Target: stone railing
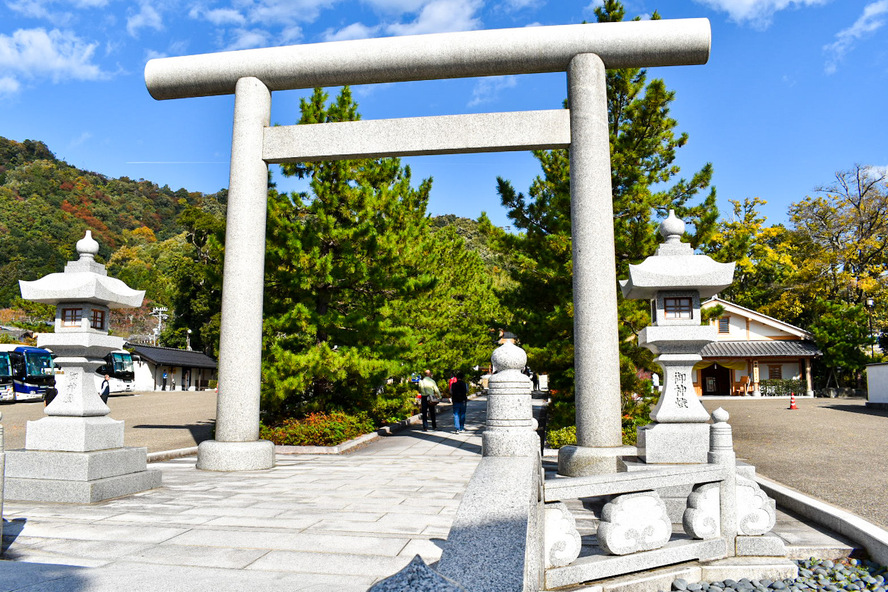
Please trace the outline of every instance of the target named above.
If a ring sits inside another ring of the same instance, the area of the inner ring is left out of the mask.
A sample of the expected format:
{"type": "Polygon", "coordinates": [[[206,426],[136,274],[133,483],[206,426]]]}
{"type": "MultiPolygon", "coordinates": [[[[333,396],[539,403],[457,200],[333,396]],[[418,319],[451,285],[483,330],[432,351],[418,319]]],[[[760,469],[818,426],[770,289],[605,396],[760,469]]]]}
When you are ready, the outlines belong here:
{"type": "Polygon", "coordinates": [[[773,528],[776,516],[775,505],[753,481],[738,475],[727,412],[720,409],[713,413],[708,464],[681,466],[639,472],[552,479],[545,482],[546,566],[545,584],[547,589],[561,587],[692,560],[711,560],[737,555],[783,555],[783,545],[776,537],[764,536],[773,528]],[[574,517],[563,501],[616,495],[603,507],[597,533],[598,552],[580,558],[581,544],[574,517]],[[685,487],[691,490],[682,519],[683,534],[673,535],[673,527],[660,491],[685,487]]]}
{"type": "Polygon", "coordinates": [[[544,480],[532,404],[530,380],[520,372],[527,362],[523,350],[509,343],[495,351],[491,359],[497,371],[490,379],[486,425],[483,435],[483,456],[462,498],[436,570],[428,567],[418,555],[404,570],[372,586],[371,592],[386,592],[419,589],[453,592],[468,590],[475,592],[535,592],[696,559],[715,559],[735,555],[781,555],[782,543],[775,537],[763,537],[775,524],[775,507],[753,481],[738,475],[727,412],[716,410],[710,430],[708,463],[642,471],[544,480]],[[582,543],[574,517],[563,501],[616,495],[604,508],[597,533],[599,553],[580,557],[582,543]],[[687,508],[682,517],[684,534],[673,538],[673,526],[659,492],[684,488],[687,508]]]}
{"type": "MultiPolygon", "coordinates": [[[[3,519],[4,482],[5,468],[5,452],[3,428],[2,424],[0,424],[0,555],[2,555],[3,519]]],[[[2,414],[0,414],[0,419],[2,419],[2,414]]]]}

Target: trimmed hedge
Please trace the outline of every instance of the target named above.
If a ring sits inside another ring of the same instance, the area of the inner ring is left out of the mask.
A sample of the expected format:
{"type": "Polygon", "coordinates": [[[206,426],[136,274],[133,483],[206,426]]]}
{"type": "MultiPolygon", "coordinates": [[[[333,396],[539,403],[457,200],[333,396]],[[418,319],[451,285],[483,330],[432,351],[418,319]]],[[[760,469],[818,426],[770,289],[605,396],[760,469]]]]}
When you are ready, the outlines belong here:
{"type": "Polygon", "coordinates": [[[302,419],[287,419],[277,426],[267,426],[260,423],[260,438],[272,441],[275,445],[308,446],[334,446],[362,435],[374,432],[375,428],[373,421],[363,414],[356,416],[350,415],[340,412],[330,413],[313,413],[302,419]]]}

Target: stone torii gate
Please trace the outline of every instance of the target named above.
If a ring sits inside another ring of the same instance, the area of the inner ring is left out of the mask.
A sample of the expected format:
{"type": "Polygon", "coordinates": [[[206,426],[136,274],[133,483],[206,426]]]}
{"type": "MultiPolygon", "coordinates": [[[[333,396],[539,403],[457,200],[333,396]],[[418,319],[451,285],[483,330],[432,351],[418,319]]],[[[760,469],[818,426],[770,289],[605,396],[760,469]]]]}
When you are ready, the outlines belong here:
{"type": "Polygon", "coordinates": [[[149,92],[156,100],[235,94],[235,102],[223,286],[216,439],[200,443],[197,468],[226,471],[268,468],[274,465],[274,446],[258,439],[263,288],[268,164],[290,162],[437,154],[570,148],[573,261],[575,367],[578,446],[565,448],[559,458],[559,472],[573,476],[616,471],[616,457],[627,452],[621,446],[619,367],[611,178],[605,78],[605,69],[702,64],[709,60],[710,26],[705,18],[522,28],[332,42],[149,60],[144,73],[149,92]],[[567,72],[569,109],[376,120],[309,125],[270,127],[271,91],[422,80],[557,72],[567,72]]]}

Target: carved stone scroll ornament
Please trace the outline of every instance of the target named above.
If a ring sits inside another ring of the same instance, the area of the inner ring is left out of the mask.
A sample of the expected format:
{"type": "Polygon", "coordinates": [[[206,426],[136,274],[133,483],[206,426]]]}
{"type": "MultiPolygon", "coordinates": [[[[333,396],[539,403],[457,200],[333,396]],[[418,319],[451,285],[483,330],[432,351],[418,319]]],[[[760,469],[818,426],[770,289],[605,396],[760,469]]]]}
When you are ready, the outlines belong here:
{"type": "MultiPolygon", "coordinates": [[[[764,535],[772,530],[776,521],[776,504],[754,481],[738,476],[736,490],[738,535],[764,535]]],[[[710,539],[720,536],[719,519],[719,486],[716,482],[697,486],[688,498],[688,507],[683,516],[683,526],[686,533],[696,539],[710,539]]]]}
{"type": "Polygon", "coordinates": [[[569,565],[575,561],[579,555],[581,548],[581,538],[576,527],[576,520],[565,504],[559,502],[547,504],[545,508],[545,528],[544,535],[546,568],[555,567],[563,567],[569,565]]]}
{"type": "Polygon", "coordinates": [[[663,546],[669,541],[672,531],[671,521],[668,516],[665,504],[656,492],[648,491],[619,496],[604,506],[597,534],[599,547],[609,554],[622,555],[643,551],[657,549],[663,546]]]}

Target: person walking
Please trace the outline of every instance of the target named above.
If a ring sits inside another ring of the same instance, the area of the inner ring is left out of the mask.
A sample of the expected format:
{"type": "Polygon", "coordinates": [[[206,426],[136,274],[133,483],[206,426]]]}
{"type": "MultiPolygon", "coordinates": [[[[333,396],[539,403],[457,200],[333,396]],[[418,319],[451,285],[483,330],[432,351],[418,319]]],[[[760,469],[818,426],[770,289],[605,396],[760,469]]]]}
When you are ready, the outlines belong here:
{"type": "Polygon", "coordinates": [[[464,373],[460,371],[456,376],[456,380],[451,384],[450,389],[454,427],[456,433],[461,433],[465,431],[465,420],[467,404],[468,386],[464,379],[464,373]]]}
{"type": "Polygon", "coordinates": [[[110,393],[110,375],[106,374],[103,381],[101,385],[100,394],[103,403],[107,404],[110,393]]]}
{"type": "Polygon", "coordinates": [[[424,370],[424,376],[419,382],[419,386],[421,397],[421,414],[423,426],[423,431],[427,431],[429,418],[431,421],[433,430],[437,430],[436,421],[436,407],[440,399],[440,392],[436,383],[432,377],[430,370],[424,370]]]}

